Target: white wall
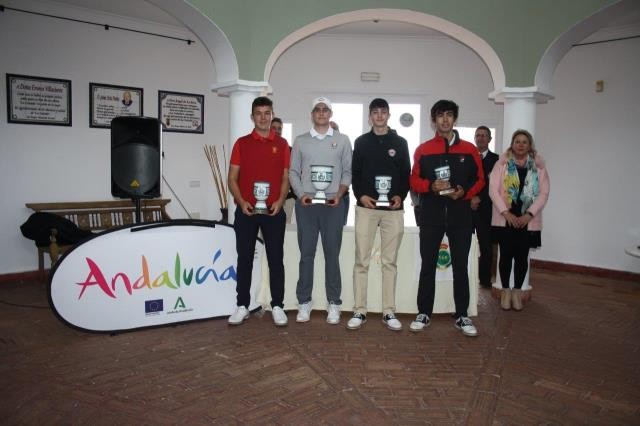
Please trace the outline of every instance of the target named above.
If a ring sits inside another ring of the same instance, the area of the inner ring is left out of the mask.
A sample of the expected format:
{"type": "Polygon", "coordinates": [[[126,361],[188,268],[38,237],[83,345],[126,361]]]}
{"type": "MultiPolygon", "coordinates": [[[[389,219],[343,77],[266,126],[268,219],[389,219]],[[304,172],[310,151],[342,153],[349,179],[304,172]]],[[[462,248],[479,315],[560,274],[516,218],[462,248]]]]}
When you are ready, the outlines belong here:
{"type": "Polygon", "coordinates": [[[273,70],[270,82],[273,88],[276,114],[286,121],[292,122],[294,135],[308,131],[310,124],[310,102],[316,95],[325,94],[334,102],[357,98],[365,104],[365,111],[372,98],[400,96],[411,98],[422,106],[422,140],[430,139],[434,133],[430,126],[429,111],[433,103],[440,99],[451,99],[460,105],[459,126],[481,123],[498,128],[502,125],[502,106],[489,101],[488,94],[494,90],[488,69],[478,56],[466,46],[444,36],[428,37],[371,36],[351,37],[335,35],[315,35],[293,46],[280,57],[273,70]],[[380,82],[360,82],[360,73],[364,71],[372,71],[381,73],[380,82]]]}
{"type": "MultiPolygon", "coordinates": [[[[6,10],[0,17],[0,39],[2,88],[0,92],[0,185],[3,205],[0,217],[0,274],[33,270],[38,268],[34,243],[20,235],[19,227],[31,213],[23,204],[36,202],[110,200],[110,130],[89,128],[89,83],[93,82],[140,87],[144,88],[144,115],[157,117],[157,90],[165,90],[205,94],[205,134],[164,133],[164,175],[190,212],[199,212],[203,219],[220,219],[219,205],[203,149],[204,144],[224,145],[228,138],[228,101],[210,92],[208,87],[216,81],[212,60],[199,42],[190,46],[183,42],[113,29],[106,31],[99,27],[6,10]],[[7,124],[5,73],[69,79],[72,83],[73,127],[15,124],[7,124]],[[200,181],[200,187],[189,187],[189,181],[200,181]]],[[[185,38],[196,38],[184,29],[108,15],[102,15],[51,3],[24,0],[4,2],[9,6],[120,26],[185,38]]],[[[168,211],[173,218],[185,218],[186,214],[167,187],[163,184],[163,197],[172,199],[168,211]]]]}
{"type": "Polygon", "coordinates": [[[536,143],[540,153],[546,158],[551,178],[551,197],[544,214],[543,247],[536,257],[546,260],[635,272],[640,272],[640,260],[624,254],[624,248],[640,245],[640,166],[640,61],[640,39],[627,40],[572,48],[558,66],[554,75],[552,88],[555,99],[544,105],[539,104],[536,143]],[[604,80],[604,92],[595,93],[596,80],[604,80]]]}

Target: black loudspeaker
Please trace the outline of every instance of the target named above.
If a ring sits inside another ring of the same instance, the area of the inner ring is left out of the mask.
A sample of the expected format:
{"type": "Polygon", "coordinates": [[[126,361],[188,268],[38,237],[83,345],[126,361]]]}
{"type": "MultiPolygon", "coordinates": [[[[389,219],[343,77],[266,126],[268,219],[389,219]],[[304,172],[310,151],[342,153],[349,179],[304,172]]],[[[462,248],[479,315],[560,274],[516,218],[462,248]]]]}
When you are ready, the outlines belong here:
{"type": "Polygon", "coordinates": [[[136,117],[124,116],[114,118],[111,123],[111,192],[114,197],[121,198],[155,198],[161,195],[161,172],[162,132],[161,125],[158,119],[146,117],[136,117]]]}

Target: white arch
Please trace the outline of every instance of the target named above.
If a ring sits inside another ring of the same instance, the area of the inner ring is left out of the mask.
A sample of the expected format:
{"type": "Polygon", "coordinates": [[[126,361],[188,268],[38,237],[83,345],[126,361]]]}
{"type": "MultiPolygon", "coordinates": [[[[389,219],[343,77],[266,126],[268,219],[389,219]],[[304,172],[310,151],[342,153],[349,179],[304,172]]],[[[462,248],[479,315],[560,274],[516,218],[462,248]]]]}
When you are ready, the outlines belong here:
{"type": "Polygon", "coordinates": [[[236,82],[239,77],[239,73],[237,59],[234,50],[225,33],[212,21],[184,0],[147,0],[151,3],[173,16],[195,34],[205,47],[212,59],[216,73],[216,78],[218,83],[236,82]]]}
{"type": "Polygon", "coordinates": [[[303,27],[290,34],[279,42],[274,49],[268,59],[265,67],[264,80],[269,81],[270,75],[277,60],[287,49],[301,40],[317,32],[340,25],[354,22],[378,20],[385,21],[394,21],[419,25],[439,31],[461,42],[476,52],[488,67],[494,86],[494,91],[498,91],[505,87],[505,73],[500,59],[491,46],[478,36],[466,29],[456,24],[438,17],[414,11],[397,9],[365,9],[338,14],[321,19],[303,27]]]}
{"type": "Polygon", "coordinates": [[[594,32],[602,28],[613,20],[624,16],[638,9],[638,0],[621,0],[611,5],[607,6],[575,25],[565,32],[552,42],[543,55],[538,65],[535,76],[535,86],[542,92],[550,93],[551,81],[555,70],[558,64],[575,43],[579,42],[594,32]]]}

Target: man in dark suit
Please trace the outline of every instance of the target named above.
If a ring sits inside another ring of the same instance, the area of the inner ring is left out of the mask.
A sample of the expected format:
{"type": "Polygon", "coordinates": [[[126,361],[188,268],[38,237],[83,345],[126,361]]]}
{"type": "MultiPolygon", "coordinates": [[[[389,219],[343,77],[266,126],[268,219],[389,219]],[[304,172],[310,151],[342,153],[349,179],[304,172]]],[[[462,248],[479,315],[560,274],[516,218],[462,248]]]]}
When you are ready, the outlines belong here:
{"type": "Polygon", "coordinates": [[[489,128],[485,126],[481,126],[476,129],[474,139],[477,148],[482,159],[485,179],[485,186],[478,195],[474,196],[471,201],[471,207],[473,211],[473,222],[480,250],[479,265],[479,278],[480,286],[484,288],[490,288],[492,284],[491,279],[491,269],[493,261],[493,252],[490,232],[491,226],[492,203],[488,193],[490,173],[499,156],[488,149],[489,143],[492,139],[491,132],[489,128]]]}

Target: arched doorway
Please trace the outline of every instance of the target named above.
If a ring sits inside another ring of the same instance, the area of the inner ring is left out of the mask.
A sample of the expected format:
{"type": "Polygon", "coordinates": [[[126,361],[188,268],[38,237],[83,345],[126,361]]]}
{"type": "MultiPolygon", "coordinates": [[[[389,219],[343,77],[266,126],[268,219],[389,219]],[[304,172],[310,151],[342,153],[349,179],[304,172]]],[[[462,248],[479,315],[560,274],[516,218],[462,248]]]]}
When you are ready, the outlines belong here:
{"type": "MultiPolygon", "coordinates": [[[[442,98],[453,99],[462,106],[460,126],[474,128],[482,124],[499,129],[502,118],[502,106],[491,102],[487,95],[496,89],[496,79],[504,83],[504,75],[500,62],[494,59],[493,73],[485,60],[465,43],[439,31],[430,31],[426,34],[421,34],[427,25],[398,20],[383,19],[379,20],[362,19],[338,25],[325,25],[327,29],[320,31],[308,31],[308,37],[301,33],[289,38],[290,46],[280,43],[270,58],[270,70],[265,73],[273,90],[276,114],[291,124],[293,137],[309,130],[310,101],[316,96],[327,95],[334,104],[334,118],[351,141],[368,130],[368,103],[375,97],[384,97],[391,105],[391,118],[389,125],[408,141],[411,153],[423,141],[433,136],[429,115],[429,110],[434,102],[442,98]],[[366,27],[395,27],[401,32],[395,34],[379,33],[372,34],[358,33],[351,37],[353,29],[362,25],[361,30],[366,32],[366,27]],[[364,82],[360,73],[364,71],[378,71],[382,79],[378,82],[364,82]],[[397,121],[401,116],[410,117],[401,124],[397,121]],[[438,52],[445,52],[439,59],[431,54],[438,52]],[[414,133],[413,139],[405,134],[403,130],[414,133]],[[424,63],[430,60],[434,63],[430,67],[424,63]],[[348,114],[340,113],[352,107],[348,114]],[[402,31],[412,32],[407,37],[402,31]],[[397,59],[402,56],[406,61],[397,59]]],[[[459,30],[470,40],[478,42],[477,38],[459,30]]],[[[412,226],[413,217],[408,217],[407,226],[412,226]]]]}
{"type": "Polygon", "coordinates": [[[311,35],[326,29],[349,23],[361,21],[372,21],[379,20],[400,22],[424,26],[440,32],[469,47],[481,58],[488,68],[492,78],[495,92],[501,90],[505,85],[505,75],[503,66],[497,54],[488,43],[470,31],[456,24],[436,16],[408,10],[396,9],[367,9],[338,14],[319,20],[296,31],[287,36],[274,48],[265,65],[264,80],[269,81],[274,66],[279,57],[288,49],[295,44],[311,35]]]}
{"type": "Polygon", "coordinates": [[[637,0],[622,0],[604,8],[575,25],[560,36],[547,48],[538,65],[535,76],[535,85],[537,89],[543,92],[550,92],[552,77],[557,65],[572,47],[576,43],[581,41],[591,34],[617,19],[633,13],[637,11],[638,5],[637,0]]]}
{"type": "Polygon", "coordinates": [[[166,0],[150,0],[148,1],[173,16],[182,23],[191,31],[196,35],[206,48],[210,55],[216,71],[217,83],[237,82],[239,76],[238,63],[232,46],[224,32],[212,21],[186,2],[182,1],[166,0]]]}

